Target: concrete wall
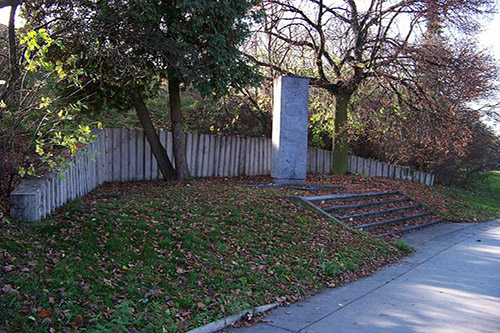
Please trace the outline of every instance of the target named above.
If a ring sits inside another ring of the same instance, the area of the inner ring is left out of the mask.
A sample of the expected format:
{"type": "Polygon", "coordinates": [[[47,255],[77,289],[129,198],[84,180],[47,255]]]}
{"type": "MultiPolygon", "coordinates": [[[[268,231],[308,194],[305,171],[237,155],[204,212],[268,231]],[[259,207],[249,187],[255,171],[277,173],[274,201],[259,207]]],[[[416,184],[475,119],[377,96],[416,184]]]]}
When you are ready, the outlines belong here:
{"type": "MultiPolygon", "coordinates": [[[[36,221],[45,217],[69,201],[84,195],[105,182],[162,179],[157,163],[151,152],[150,147],[141,130],[113,129],[106,129],[94,132],[98,139],[86,147],[70,160],[70,167],[63,174],[52,173],[40,179],[26,179],[10,194],[11,208],[11,218],[28,221],[36,221]]],[[[265,175],[270,175],[272,146],[271,139],[222,136],[203,134],[186,134],[187,160],[191,175],[199,177],[227,177],[265,175]]],[[[375,177],[382,177],[414,181],[433,186],[434,176],[429,174],[401,167],[394,166],[367,159],[351,156],[349,160],[349,172],[375,177]]],[[[329,173],[331,169],[331,152],[315,148],[308,148],[307,168],[309,173],[329,173]]],[[[171,132],[159,131],[160,140],[166,148],[168,156],[173,158],[171,132]]]]}

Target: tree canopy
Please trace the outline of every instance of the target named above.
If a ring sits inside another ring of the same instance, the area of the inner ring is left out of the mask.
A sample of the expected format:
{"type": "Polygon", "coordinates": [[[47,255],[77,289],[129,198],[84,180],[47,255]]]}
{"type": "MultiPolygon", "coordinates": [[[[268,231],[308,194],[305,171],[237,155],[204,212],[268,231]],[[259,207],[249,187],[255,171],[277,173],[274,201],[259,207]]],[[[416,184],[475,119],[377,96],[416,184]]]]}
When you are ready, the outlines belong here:
{"type": "MultiPolygon", "coordinates": [[[[408,1],[300,0],[232,1],[156,0],[134,1],[38,0],[28,1],[0,1],[0,6],[19,7],[28,19],[30,29],[47,31],[55,39],[61,39],[63,47],[50,47],[49,62],[65,64],[57,68],[78,73],[77,80],[62,86],[59,80],[55,87],[69,104],[81,99],[89,109],[106,109],[103,105],[122,110],[135,109],[165,176],[185,179],[189,174],[185,161],[183,139],[184,116],[188,115],[191,130],[196,129],[196,124],[209,102],[228,92],[233,92],[212,108],[210,117],[204,117],[203,129],[224,127],[209,122],[218,117],[231,124],[247,122],[243,127],[253,134],[269,135],[271,90],[268,83],[262,88],[255,88],[261,74],[270,78],[282,73],[311,77],[310,137],[313,143],[333,148],[333,170],[337,173],[345,173],[349,149],[363,155],[436,172],[438,166],[463,164],[474,149],[496,151],[495,140],[481,126],[481,113],[471,107],[472,103],[493,95],[496,90],[497,64],[491,56],[479,47],[474,39],[482,18],[493,12],[495,2],[491,0],[412,0],[408,1]],[[170,106],[170,122],[174,137],[175,170],[158,140],[148,107],[148,100],[156,99],[166,87],[169,94],[162,106],[170,106]],[[203,99],[201,108],[190,115],[182,110],[181,95],[203,99]]],[[[10,64],[10,76],[16,78],[15,61],[10,64]]],[[[13,28],[6,30],[10,38],[13,34],[13,28]]],[[[482,158],[469,158],[478,162],[482,158]]]]}
{"type": "MultiPolygon", "coordinates": [[[[44,27],[56,37],[64,38],[67,52],[81,55],[80,60],[85,71],[84,79],[90,79],[103,85],[119,86],[126,99],[132,100],[137,110],[145,115],[143,96],[146,85],[155,80],[168,80],[169,86],[171,114],[174,136],[174,153],[178,178],[183,179],[188,176],[182,144],[182,116],[180,112],[180,97],[179,88],[181,84],[192,85],[204,95],[224,93],[230,88],[238,88],[259,81],[257,71],[242,58],[239,47],[249,33],[249,25],[258,13],[251,10],[258,1],[203,1],[183,0],[161,1],[148,0],[142,1],[90,1],[41,0],[26,3],[24,9],[33,27],[44,27]]],[[[149,130],[149,137],[158,160],[162,154],[165,160],[166,154],[158,147],[159,141],[154,139],[154,134],[149,130]]],[[[171,170],[166,170],[163,175],[171,177],[171,170]]],[[[148,117],[139,117],[147,121],[148,117]]]]}
{"type": "MultiPolygon", "coordinates": [[[[421,50],[427,32],[432,35],[440,34],[443,41],[447,40],[443,27],[449,27],[449,33],[467,32],[470,36],[478,27],[478,20],[481,16],[492,12],[494,4],[492,0],[477,0],[471,1],[451,0],[443,1],[431,0],[391,1],[373,0],[364,2],[351,0],[339,1],[306,0],[302,1],[277,0],[264,1],[266,8],[265,22],[260,28],[252,46],[260,51],[248,54],[257,63],[270,69],[272,73],[281,73],[296,74],[311,77],[311,84],[328,92],[334,101],[334,119],[333,170],[337,173],[346,173],[348,152],[347,135],[348,105],[353,95],[361,85],[369,80],[374,84],[381,84],[393,88],[403,88],[418,92],[421,99],[427,98],[419,88],[419,69],[416,62],[423,58],[429,63],[439,55],[432,52],[426,55],[421,50]]],[[[442,58],[438,67],[445,71],[449,65],[453,66],[458,63],[453,60],[451,64],[445,63],[442,58]]],[[[446,60],[451,60],[450,56],[458,54],[448,52],[446,60]]],[[[402,90],[396,89],[395,94],[402,90]]]]}

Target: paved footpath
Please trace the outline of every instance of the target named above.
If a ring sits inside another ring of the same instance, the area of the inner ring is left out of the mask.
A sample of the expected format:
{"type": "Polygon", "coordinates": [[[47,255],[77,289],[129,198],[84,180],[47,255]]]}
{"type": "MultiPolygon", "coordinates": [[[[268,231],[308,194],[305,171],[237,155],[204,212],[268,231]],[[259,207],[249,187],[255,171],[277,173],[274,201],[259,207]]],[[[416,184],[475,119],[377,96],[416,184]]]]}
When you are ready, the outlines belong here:
{"type": "Polygon", "coordinates": [[[408,243],[417,250],[415,254],[381,270],[374,275],[334,289],[328,289],[304,302],[287,307],[280,307],[265,317],[265,323],[260,323],[248,328],[232,329],[232,333],[303,332],[385,332],[500,332],[500,219],[480,224],[442,224],[409,234],[405,238],[408,243]]]}

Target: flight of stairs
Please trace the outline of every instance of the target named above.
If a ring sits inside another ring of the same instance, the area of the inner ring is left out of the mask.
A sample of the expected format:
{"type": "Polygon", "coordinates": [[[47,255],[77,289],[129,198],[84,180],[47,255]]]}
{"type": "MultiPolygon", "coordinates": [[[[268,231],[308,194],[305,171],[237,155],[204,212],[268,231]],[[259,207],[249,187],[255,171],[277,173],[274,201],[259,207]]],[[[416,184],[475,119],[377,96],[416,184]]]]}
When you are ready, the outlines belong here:
{"type": "Polygon", "coordinates": [[[398,191],[392,191],[388,192],[352,193],[335,194],[307,197],[286,197],[291,201],[299,204],[304,207],[312,208],[319,213],[323,214],[348,227],[368,232],[377,237],[385,237],[405,233],[413,230],[422,228],[442,222],[440,218],[431,212],[427,210],[418,202],[398,191]]]}

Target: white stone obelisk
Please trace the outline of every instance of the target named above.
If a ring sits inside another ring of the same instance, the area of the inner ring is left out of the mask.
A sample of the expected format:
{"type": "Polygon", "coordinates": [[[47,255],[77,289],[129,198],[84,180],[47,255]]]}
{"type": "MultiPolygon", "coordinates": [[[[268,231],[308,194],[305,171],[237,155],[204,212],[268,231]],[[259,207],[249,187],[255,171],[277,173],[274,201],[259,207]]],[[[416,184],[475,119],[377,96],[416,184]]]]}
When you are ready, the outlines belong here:
{"type": "Polygon", "coordinates": [[[274,84],[273,119],[272,142],[272,156],[271,175],[274,184],[281,185],[300,185],[305,183],[307,168],[307,150],[308,130],[307,126],[308,118],[308,91],[309,79],[303,77],[283,76],[275,79],[274,84]]]}

